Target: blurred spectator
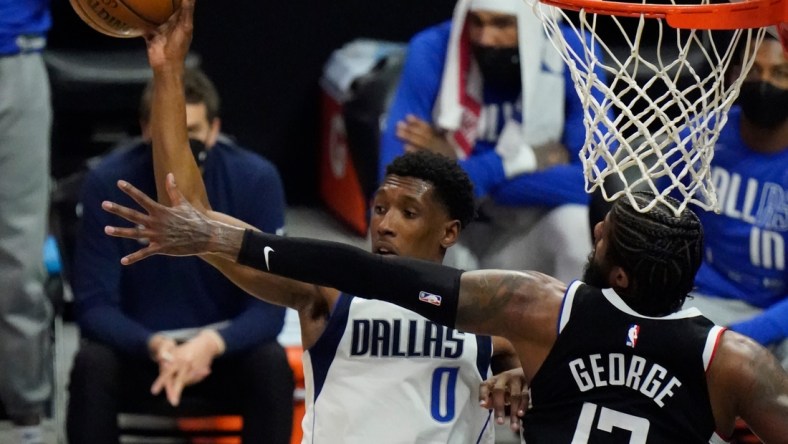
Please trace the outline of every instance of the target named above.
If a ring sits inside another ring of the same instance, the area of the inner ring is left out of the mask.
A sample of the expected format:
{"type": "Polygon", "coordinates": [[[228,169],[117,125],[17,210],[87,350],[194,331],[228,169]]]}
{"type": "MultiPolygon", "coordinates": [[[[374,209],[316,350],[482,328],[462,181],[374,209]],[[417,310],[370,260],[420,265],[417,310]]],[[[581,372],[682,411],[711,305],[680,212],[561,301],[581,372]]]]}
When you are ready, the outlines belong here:
{"type": "Polygon", "coordinates": [[[41,54],[51,22],[48,0],[0,0],[0,285],[0,399],[15,426],[14,443],[43,443],[40,421],[51,393],[51,374],[50,332],[52,309],[44,291],[43,245],[45,240],[48,208],[51,109],[48,77],[41,54]]]}
{"type": "MultiPolygon", "coordinates": [[[[447,257],[447,263],[465,268],[500,268],[533,269],[551,274],[566,282],[580,275],[591,243],[586,224],[588,217],[588,198],[584,190],[582,166],[577,155],[584,143],[583,110],[568,69],[546,36],[540,20],[526,3],[519,0],[458,0],[452,20],[427,29],[416,35],[410,43],[402,77],[388,117],[381,143],[380,178],[386,164],[404,151],[426,149],[458,158],[473,181],[477,197],[483,199],[480,206],[480,223],[473,224],[465,233],[461,244],[470,255],[447,257]]],[[[569,28],[564,28],[566,38],[571,46],[578,47],[583,43],[569,28]]]]}
{"type": "MultiPolygon", "coordinates": [[[[72,369],[67,424],[69,441],[73,444],[118,442],[117,415],[119,411],[149,411],[179,414],[180,391],[185,385],[186,395],[205,399],[220,412],[240,412],[243,416],[243,442],[289,443],[292,426],[293,377],[283,349],[275,340],[284,323],[284,309],[250,297],[209,265],[196,258],[174,261],[165,258],[124,268],[119,259],[141,247],[138,242],[105,236],[103,227],[111,223],[112,216],[100,208],[103,200],[121,200],[126,205],[137,205],[115,186],[119,178],[141,185],[148,193],[156,193],[149,131],[152,91],[152,83],[143,94],[141,105],[142,138],[111,152],[85,178],[81,199],[83,215],[74,260],[74,287],[76,316],[83,338],[72,369]],[[163,387],[176,388],[166,400],[163,387]]],[[[284,223],[284,195],[278,171],[266,159],[239,147],[220,134],[219,97],[212,83],[201,71],[187,70],[184,78],[187,124],[192,151],[201,168],[208,195],[217,210],[239,217],[263,231],[282,233],[284,223]]]]}

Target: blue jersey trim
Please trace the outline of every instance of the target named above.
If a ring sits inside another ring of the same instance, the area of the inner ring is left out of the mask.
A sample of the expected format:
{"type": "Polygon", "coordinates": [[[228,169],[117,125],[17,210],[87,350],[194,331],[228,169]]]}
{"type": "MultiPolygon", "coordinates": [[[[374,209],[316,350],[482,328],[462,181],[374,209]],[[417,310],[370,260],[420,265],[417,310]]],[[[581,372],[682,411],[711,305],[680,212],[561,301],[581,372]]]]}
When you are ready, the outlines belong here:
{"type": "Polygon", "coordinates": [[[487,379],[491,361],[492,349],[492,344],[491,337],[487,336],[476,335],[477,349],[477,354],[476,363],[481,379],[483,380],[487,379]]]}
{"type": "Polygon", "coordinates": [[[312,347],[308,350],[310,355],[313,369],[314,387],[314,401],[316,401],[321,391],[327,377],[327,374],[334,359],[340,342],[345,331],[349,316],[349,308],[354,296],[348,295],[342,293],[338,299],[324,331],[320,337],[312,347]]]}
{"type": "Polygon", "coordinates": [[[481,441],[484,435],[484,433],[488,428],[490,425],[490,421],[492,414],[492,410],[490,410],[489,409],[487,418],[484,425],[481,430],[477,438],[476,443],[477,444],[481,443],[481,441]]]}

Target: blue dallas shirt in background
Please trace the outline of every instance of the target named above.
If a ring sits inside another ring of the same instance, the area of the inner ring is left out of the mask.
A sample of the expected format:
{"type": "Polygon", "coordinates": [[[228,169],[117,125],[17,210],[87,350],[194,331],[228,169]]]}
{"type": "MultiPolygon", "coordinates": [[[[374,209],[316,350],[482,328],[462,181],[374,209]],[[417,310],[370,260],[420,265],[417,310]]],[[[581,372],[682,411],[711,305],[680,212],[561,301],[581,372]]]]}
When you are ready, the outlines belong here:
{"type": "MultiPolygon", "coordinates": [[[[226,344],[226,353],[243,350],[267,340],[275,340],[283,325],[285,309],[259,300],[247,294],[211,266],[196,257],[175,258],[157,255],[130,266],[120,266],[120,258],[144,246],[138,241],[107,236],[104,232],[105,225],[129,226],[127,222],[100,209],[101,201],[108,200],[134,208],[140,207],[116,187],[117,179],[124,179],[151,196],[156,196],[151,146],[140,143],[113,151],[87,176],[83,185],[81,200],[83,214],[74,261],[74,288],[76,316],[82,335],[138,357],[148,356],[147,340],[154,332],[198,327],[229,320],[229,324],[218,329],[226,344]]],[[[284,222],[285,201],[280,177],[273,165],[258,155],[231,145],[217,143],[206,155],[203,176],[208,196],[214,210],[231,215],[269,233],[281,232],[284,222]]]]}
{"type": "Polygon", "coordinates": [[[772,154],[762,154],[749,149],[741,138],[740,131],[741,109],[735,105],[729,112],[729,120],[720,133],[712,162],[712,174],[722,214],[696,209],[703,225],[705,237],[704,261],[696,277],[697,291],[702,294],[744,301],[766,311],[753,319],[733,326],[735,330],[742,332],[765,344],[788,337],[788,271],[786,267],[786,246],[788,239],[788,149],[772,154]]]}
{"type": "Polygon", "coordinates": [[[49,10],[49,0],[0,0],[0,56],[16,54],[27,51],[40,51],[44,47],[46,34],[51,25],[51,16],[49,10]]]}

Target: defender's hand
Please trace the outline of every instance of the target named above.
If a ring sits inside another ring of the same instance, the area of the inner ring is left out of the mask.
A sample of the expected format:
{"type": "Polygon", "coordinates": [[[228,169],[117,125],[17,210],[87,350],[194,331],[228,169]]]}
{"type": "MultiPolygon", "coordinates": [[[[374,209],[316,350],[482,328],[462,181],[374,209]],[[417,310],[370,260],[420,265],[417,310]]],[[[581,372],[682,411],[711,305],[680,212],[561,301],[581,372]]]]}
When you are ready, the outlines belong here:
{"type": "Polygon", "coordinates": [[[133,223],[136,228],[128,228],[109,226],[105,227],[105,233],[112,236],[149,241],[147,246],[121,259],[122,265],[128,265],[155,254],[178,256],[196,255],[209,252],[209,247],[215,224],[203,213],[194,208],[177,189],[173,176],[170,173],[167,177],[167,190],[172,207],[163,206],[129,183],[122,180],[118,181],[118,187],[140,205],[146,213],[140,212],[109,201],[103,201],[102,208],[106,211],[121,217],[133,223]]]}
{"type": "Polygon", "coordinates": [[[485,408],[494,410],[495,419],[497,424],[504,424],[505,406],[510,406],[510,428],[514,431],[520,431],[520,419],[524,416],[529,400],[527,383],[522,368],[516,368],[498,374],[483,382],[480,386],[480,405],[485,408]]]}

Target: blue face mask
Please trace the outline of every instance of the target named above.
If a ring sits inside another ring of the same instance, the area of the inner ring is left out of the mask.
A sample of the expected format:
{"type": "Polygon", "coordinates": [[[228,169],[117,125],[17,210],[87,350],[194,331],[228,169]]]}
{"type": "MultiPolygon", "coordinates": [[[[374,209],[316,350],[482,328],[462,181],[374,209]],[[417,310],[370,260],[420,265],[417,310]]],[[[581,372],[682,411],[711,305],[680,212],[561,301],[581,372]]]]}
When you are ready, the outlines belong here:
{"type": "Polygon", "coordinates": [[[205,160],[207,156],[207,148],[204,142],[197,139],[189,138],[189,144],[193,155],[197,163],[198,167],[202,168],[205,160]]]}
{"type": "Polygon", "coordinates": [[[762,81],[745,81],[742,85],[738,100],[744,115],[749,122],[758,127],[766,129],[771,129],[775,128],[784,122],[788,116],[788,90],[777,87],[768,82],[762,81]]]}

